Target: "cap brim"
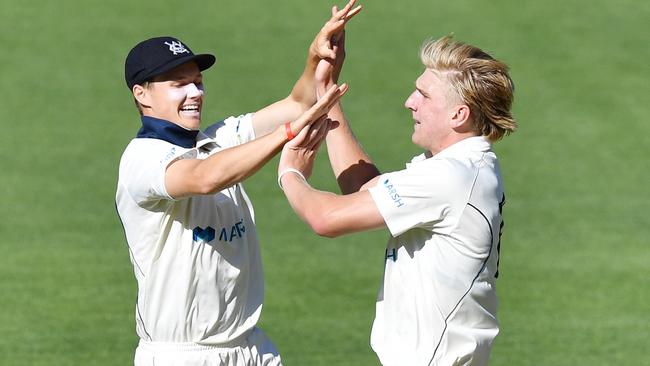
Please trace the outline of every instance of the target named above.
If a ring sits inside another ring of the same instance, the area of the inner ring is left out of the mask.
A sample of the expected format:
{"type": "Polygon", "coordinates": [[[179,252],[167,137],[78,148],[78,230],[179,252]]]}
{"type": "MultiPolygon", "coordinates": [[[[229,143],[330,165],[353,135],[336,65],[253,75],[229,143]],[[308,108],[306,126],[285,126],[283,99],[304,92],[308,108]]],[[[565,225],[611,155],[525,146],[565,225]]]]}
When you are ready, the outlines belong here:
{"type": "Polygon", "coordinates": [[[216,61],[216,56],[209,54],[199,54],[197,55],[188,55],[187,57],[177,58],[170,62],[160,66],[147,74],[141,76],[135,84],[138,84],[144,82],[169,71],[179,66],[188,62],[195,61],[200,71],[203,71],[211,67],[216,61]]]}

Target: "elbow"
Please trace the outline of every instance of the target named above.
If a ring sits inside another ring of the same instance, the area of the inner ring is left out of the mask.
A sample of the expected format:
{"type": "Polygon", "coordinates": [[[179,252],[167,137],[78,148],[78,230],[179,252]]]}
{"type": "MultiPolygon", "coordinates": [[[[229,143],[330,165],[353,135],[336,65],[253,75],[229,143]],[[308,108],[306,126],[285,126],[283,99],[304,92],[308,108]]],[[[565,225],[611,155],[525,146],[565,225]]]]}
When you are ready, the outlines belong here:
{"type": "Polygon", "coordinates": [[[322,237],[335,238],[341,235],[341,233],[337,231],[332,220],[328,219],[327,215],[314,215],[307,220],[309,225],[313,232],[322,237]]]}
{"type": "Polygon", "coordinates": [[[205,176],[200,174],[196,174],[196,172],[190,172],[193,174],[187,174],[184,179],[189,189],[190,195],[203,195],[210,194],[211,188],[212,188],[205,176]]]}
{"type": "Polygon", "coordinates": [[[216,188],[212,185],[205,183],[207,184],[198,184],[196,188],[196,193],[199,195],[209,195],[218,192],[217,188],[216,188]]]}
{"type": "Polygon", "coordinates": [[[330,238],[334,238],[338,237],[338,234],[324,225],[318,224],[310,224],[311,229],[318,235],[322,237],[330,238]]]}

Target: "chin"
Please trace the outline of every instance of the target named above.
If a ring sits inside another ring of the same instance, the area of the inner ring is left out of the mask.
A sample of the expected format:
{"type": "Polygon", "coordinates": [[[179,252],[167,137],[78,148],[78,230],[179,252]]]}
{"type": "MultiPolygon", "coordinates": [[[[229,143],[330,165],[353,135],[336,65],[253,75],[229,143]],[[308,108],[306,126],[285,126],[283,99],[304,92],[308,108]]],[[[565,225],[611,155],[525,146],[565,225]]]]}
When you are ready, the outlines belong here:
{"type": "Polygon", "coordinates": [[[182,120],[180,125],[187,129],[192,130],[198,130],[200,127],[200,119],[186,119],[182,120]]]}
{"type": "Polygon", "coordinates": [[[414,132],[411,137],[411,139],[412,143],[419,146],[421,144],[419,144],[416,136],[414,132]]]}

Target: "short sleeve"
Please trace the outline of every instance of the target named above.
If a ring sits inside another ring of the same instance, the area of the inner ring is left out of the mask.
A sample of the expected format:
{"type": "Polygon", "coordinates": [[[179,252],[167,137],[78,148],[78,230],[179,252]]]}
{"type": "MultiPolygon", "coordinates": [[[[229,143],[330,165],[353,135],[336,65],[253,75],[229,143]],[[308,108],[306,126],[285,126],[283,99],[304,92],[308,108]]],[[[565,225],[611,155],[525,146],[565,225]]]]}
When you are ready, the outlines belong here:
{"type": "Polygon", "coordinates": [[[395,237],[413,228],[420,228],[433,231],[437,229],[443,230],[448,223],[445,219],[451,214],[456,198],[462,196],[465,187],[456,185],[457,181],[453,176],[448,174],[451,170],[442,162],[419,164],[421,167],[414,168],[410,167],[404,170],[383,174],[380,178],[376,186],[369,189],[370,193],[386,223],[391,233],[395,237]]]}
{"type": "Polygon", "coordinates": [[[218,122],[208,127],[204,132],[207,136],[215,140],[217,144],[224,148],[236,146],[251,141],[255,139],[255,135],[252,123],[252,113],[248,113],[237,117],[230,117],[224,120],[218,122]]]}
{"type": "Polygon", "coordinates": [[[186,149],[161,140],[151,139],[134,139],[123,154],[120,166],[120,182],[138,205],[143,205],[148,202],[164,200],[173,200],[166,190],[165,181],[166,170],[170,163],[176,160],[184,158],[196,158],[196,151],[192,149],[186,149]]]}

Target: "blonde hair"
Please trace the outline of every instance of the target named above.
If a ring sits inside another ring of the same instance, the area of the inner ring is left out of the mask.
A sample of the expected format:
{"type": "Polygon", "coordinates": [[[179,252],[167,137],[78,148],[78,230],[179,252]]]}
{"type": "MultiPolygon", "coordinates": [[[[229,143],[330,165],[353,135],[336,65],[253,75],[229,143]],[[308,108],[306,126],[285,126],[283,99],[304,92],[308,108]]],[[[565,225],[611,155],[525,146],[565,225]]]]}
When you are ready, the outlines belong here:
{"type": "Polygon", "coordinates": [[[447,80],[453,90],[470,109],[470,116],[478,133],[487,137],[492,142],[499,140],[504,136],[516,130],[517,125],[510,111],[513,100],[514,84],[508,73],[508,66],[504,63],[495,59],[477,47],[453,40],[451,36],[446,36],[437,40],[426,40],[420,49],[420,58],[425,67],[432,70],[440,76],[447,80]]]}

